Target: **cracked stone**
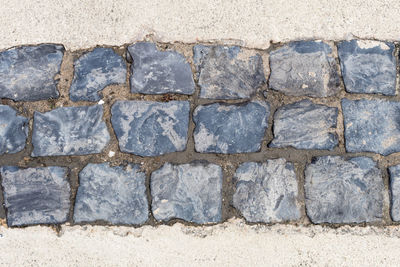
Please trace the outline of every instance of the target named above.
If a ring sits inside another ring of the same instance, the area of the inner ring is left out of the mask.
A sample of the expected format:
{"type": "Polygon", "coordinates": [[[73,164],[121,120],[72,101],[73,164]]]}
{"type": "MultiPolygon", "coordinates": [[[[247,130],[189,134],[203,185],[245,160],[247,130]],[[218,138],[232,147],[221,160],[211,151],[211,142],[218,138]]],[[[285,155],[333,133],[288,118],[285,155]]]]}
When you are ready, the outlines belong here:
{"type": "Polygon", "coordinates": [[[284,147],[291,146],[298,149],[324,149],[331,150],[338,145],[338,138],[335,132],[337,124],[338,109],[312,103],[310,100],[305,100],[291,104],[286,105],[278,109],[274,115],[274,128],[273,126],[274,138],[269,147],[284,147]]]}
{"type": "Polygon", "coordinates": [[[240,211],[247,221],[252,222],[262,222],[266,223],[287,221],[292,220],[297,220],[301,218],[300,206],[297,200],[298,194],[298,187],[293,163],[288,162],[281,157],[280,159],[268,160],[264,163],[248,162],[241,164],[236,171],[235,178],[237,180],[235,192],[233,196],[233,206],[240,211]]]}
{"type": "Polygon", "coordinates": [[[394,222],[395,221],[400,221],[400,165],[395,165],[397,166],[393,166],[389,167],[390,180],[391,200],[391,216],[394,222]]]}
{"type": "Polygon", "coordinates": [[[299,41],[290,43],[270,53],[270,63],[271,73],[269,81],[269,85],[271,89],[276,90],[288,95],[299,96],[324,97],[335,95],[340,89],[340,82],[335,59],[332,55],[332,49],[327,43],[316,41],[299,41]]]}
{"type": "Polygon", "coordinates": [[[97,48],[92,51],[85,54],[75,61],[74,66],[74,76],[70,90],[70,99],[73,101],[90,101],[94,102],[98,101],[102,98],[99,94],[101,90],[110,85],[117,84],[124,84],[126,80],[126,64],[123,58],[116,53],[110,48],[97,48]]]}
{"type": "Polygon", "coordinates": [[[198,164],[194,163],[190,164],[173,165],[167,162],[163,167],[157,170],[152,173],[150,182],[152,198],[152,212],[157,221],[168,221],[174,218],[184,219],[183,220],[200,224],[221,222],[222,216],[222,168],[214,164],[198,164]]]}
{"type": "Polygon", "coordinates": [[[48,167],[21,169],[17,167],[12,167],[8,166],[0,168],[0,172],[3,186],[5,207],[7,208],[7,224],[10,226],[19,226],[35,224],[55,224],[67,222],[70,205],[70,186],[67,180],[68,168],[56,167],[48,167]]]}
{"type": "Polygon", "coordinates": [[[128,56],[132,57],[133,63],[131,69],[130,84],[132,93],[155,94],[160,94],[173,93],[189,95],[194,94],[195,86],[190,65],[182,54],[175,51],[159,51],[154,43],[140,42],[128,47],[128,56]]]}
{"type": "Polygon", "coordinates": [[[395,95],[396,91],[396,59],[394,53],[394,44],[386,42],[354,40],[349,41],[343,41],[338,44],[338,52],[346,91],[352,93],[377,93],[385,95],[395,95]]]}
{"type": "Polygon", "coordinates": [[[196,125],[194,133],[195,148],[197,152],[206,153],[219,153],[228,154],[239,153],[256,152],[260,150],[261,146],[261,142],[264,137],[265,132],[268,127],[268,119],[270,111],[268,102],[249,102],[245,104],[233,105],[218,103],[209,105],[199,106],[195,109],[193,119],[196,125]]]}
{"type": "Polygon", "coordinates": [[[54,77],[59,73],[64,52],[64,47],[60,45],[43,44],[36,46],[26,46],[15,48],[0,52],[0,98],[6,98],[18,101],[34,101],[60,97],[57,88],[58,81],[54,77]]]}
{"type": "Polygon", "coordinates": [[[16,153],[23,150],[25,147],[26,141],[28,134],[28,119],[22,116],[17,116],[17,112],[12,108],[8,106],[4,105],[0,105],[0,155],[8,153],[16,153]]]}
{"type": "Polygon", "coordinates": [[[237,46],[214,46],[196,45],[194,48],[194,63],[196,67],[198,82],[201,89],[200,94],[200,98],[217,99],[230,99],[249,98],[256,93],[257,89],[266,82],[263,67],[263,62],[260,54],[244,50],[237,46]]]}
{"type": "Polygon", "coordinates": [[[91,222],[101,220],[114,224],[142,224],[148,220],[148,206],[145,182],[146,177],[145,173],[141,171],[139,165],[130,164],[124,168],[123,166],[110,167],[108,163],[94,164],[89,163],[79,174],[79,186],[76,198],[74,212],[74,221],[79,223],[84,222],[91,222]]]}
{"type": "Polygon", "coordinates": [[[375,162],[371,158],[365,157],[357,157],[348,159],[338,156],[324,156],[313,159],[313,162],[306,167],[305,174],[305,200],[307,213],[313,223],[351,223],[374,222],[381,221],[383,214],[383,199],[384,187],[382,175],[375,162]]]}
{"type": "Polygon", "coordinates": [[[111,139],[105,123],[102,119],[103,113],[103,107],[100,105],[92,106],[68,107],[58,108],[45,113],[35,112],[34,114],[32,144],[34,148],[31,156],[49,156],[72,155],[84,155],[97,153],[101,153],[111,139]]]}

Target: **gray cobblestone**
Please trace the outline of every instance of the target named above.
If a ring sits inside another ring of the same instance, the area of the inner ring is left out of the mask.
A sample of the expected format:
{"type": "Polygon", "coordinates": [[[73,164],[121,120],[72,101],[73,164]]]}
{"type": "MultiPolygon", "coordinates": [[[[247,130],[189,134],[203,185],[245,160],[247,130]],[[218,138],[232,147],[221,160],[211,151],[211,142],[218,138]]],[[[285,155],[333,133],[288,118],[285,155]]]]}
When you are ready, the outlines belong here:
{"type": "Polygon", "coordinates": [[[394,221],[400,221],[400,165],[394,165],[396,166],[392,166],[389,168],[390,180],[391,200],[391,216],[394,221]]]}
{"type": "Polygon", "coordinates": [[[17,112],[12,108],[8,106],[4,105],[0,105],[0,154],[12,153],[16,153],[23,150],[25,147],[26,141],[28,134],[28,119],[22,116],[17,116],[17,112]]]}

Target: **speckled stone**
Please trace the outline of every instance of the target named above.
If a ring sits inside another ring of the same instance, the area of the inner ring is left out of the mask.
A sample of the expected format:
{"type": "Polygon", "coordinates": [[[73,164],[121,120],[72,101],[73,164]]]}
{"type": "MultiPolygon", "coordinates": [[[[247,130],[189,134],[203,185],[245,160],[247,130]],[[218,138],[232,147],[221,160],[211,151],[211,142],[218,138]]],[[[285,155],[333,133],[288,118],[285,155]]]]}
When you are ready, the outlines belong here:
{"type": "Polygon", "coordinates": [[[342,99],[342,107],[344,119],[345,133],[345,140],[346,150],[349,152],[372,152],[384,155],[388,155],[395,152],[400,152],[400,102],[377,100],[368,100],[364,99],[360,100],[354,100],[342,99]]]}
{"type": "Polygon", "coordinates": [[[391,216],[394,222],[395,221],[400,221],[400,165],[397,165],[389,167],[390,180],[391,200],[391,216]]]}
{"type": "Polygon", "coordinates": [[[154,101],[118,101],[112,106],[111,113],[112,113],[111,122],[119,143],[119,147],[121,151],[141,156],[156,156],[179,151],[183,151],[186,147],[188,130],[190,106],[188,101],[152,102],[154,101]]]}
{"type": "Polygon", "coordinates": [[[338,52],[346,91],[352,93],[377,93],[385,95],[395,95],[396,91],[396,59],[394,53],[394,49],[395,47],[393,43],[373,41],[355,40],[343,41],[338,44],[338,52]]]}
{"type": "Polygon", "coordinates": [[[194,133],[195,148],[197,152],[206,153],[222,153],[227,154],[253,152],[259,151],[261,147],[261,142],[268,126],[269,106],[268,102],[249,102],[249,103],[238,105],[230,105],[217,103],[209,105],[199,106],[195,109],[193,119],[196,125],[194,133]]]}
{"type": "Polygon", "coordinates": [[[140,167],[137,165],[130,164],[124,168],[123,166],[110,167],[108,163],[94,164],[89,163],[79,174],[79,186],[76,198],[74,212],[74,221],[79,223],[84,222],[92,222],[98,220],[105,221],[114,224],[141,224],[147,221],[148,217],[148,205],[145,182],[146,177],[145,173],[140,171],[140,167]]]}
{"type": "Polygon", "coordinates": [[[236,171],[235,178],[237,180],[235,192],[233,196],[233,206],[240,211],[247,221],[252,222],[261,222],[268,223],[301,219],[300,206],[297,200],[298,194],[298,189],[294,165],[281,158],[280,159],[268,160],[264,163],[248,162],[241,164],[236,171]]]}
{"type": "Polygon", "coordinates": [[[371,158],[365,157],[360,157],[352,158],[347,160],[342,157],[336,156],[324,156],[313,159],[313,162],[306,167],[305,174],[305,196],[306,210],[309,217],[313,223],[356,223],[381,221],[383,214],[383,201],[384,187],[382,175],[376,164],[371,158]]]}
{"type": "Polygon", "coordinates": [[[199,224],[214,223],[220,222],[222,218],[222,169],[219,165],[194,163],[190,164],[174,165],[167,163],[162,167],[152,173],[150,182],[152,198],[152,211],[156,220],[163,221],[167,221],[176,218],[199,224]]]}
{"type": "Polygon", "coordinates": [[[335,59],[331,54],[332,50],[331,46],[323,42],[315,41],[300,41],[290,43],[270,53],[270,64],[271,72],[269,80],[269,84],[270,88],[284,93],[288,95],[299,96],[324,97],[335,95],[340,89],[340,82],[335,59]]]}
{"type": "Polygon", "coordinates": [[[59,73],[64,52],[64,47],[60,45],[43,44],[36,46],[26,46],[15,48],[0,52],[0,98],[6,98],[18,101],[33,101],[42,100],[59,97],[59,93],[56,87],[58,83],[55,76],[59,73]]]}
{"type": "Polygon", "coordinates": [[[324,149],[331,150],[338,145],[338,138],[335,132],[337,124],[338,109],[322,105],[314,104],[309,100],[305,100],[291,104],[286,105],[278,109],[274,115],[274,125],[273,129],[274,137],[269,147],[286,147],[291,146],[298,149],[324,149]]]}
{"type": "Polygon", "coordinates": [[[92,106],[68,107],[58,108],[45,113],[35,112],[34,115],[32,143],[34,148],[31,156],[48,156],[71,155],[84,155],[88,154],[99,153],[103,150],[110,140],[110,136],[105,123],[102,119],[103,113],[103,109],[101,105],[96,105],[92,106]]]}
{"type": "Polygon", "coordinates": [[[74,76],[70,90],[70,99],[73,101],[90,101],[94,102],[101,99],[99,92],[109,85],[125,83],[127,71],[126,68],[126,64],[123,58],[114,52],[114,50],[110,48],[95,48],[94,50],[85,54],[74,62],[74,76]]]}
{"type": "Polygon", "coordinates": [[[217,99],[230,99],[249,98],[256,93],[257,89],[266,82],[263,69],[263,62],[261,56],[257,53],[246,51],[237,46],[214,46],[196,45],[194,48],[194,63],[196,67],[198,82],[201,89],[200,94],[200,98],[217,99]]]}
{"type": "Polygon", "coordinates": [[[7,211],[7,224],[10,226],[18,226],[34,224],[57,224],[67,221],[70,205],[70,187],[67,178],[67,168],[57,167],[48,167],[21,169],[17,167],[11,167],[7,166],[0,169],[4,194],[4,200],[7,211]]]}
{"type": "Polygon", "coordinates": [[[175,51],[159,51],[154,43],[143,42],[139,42],[128,47],[128,56],[132,57],[133,63],[131,69],[130,84],[132,93],[155,94],[160,94],[173,93],[189,95],[194,94],[195,86],[190,65],[182,54],[175,51]]]}
{"type": "Polygon", "coordinates": [[[0,155],[8,153],[16,153],[23,150],[25,147],[26,141],[28,134],[28,119],[21,116],[17,116],[17,112],[12,108],[8,106],[4,105],[0,105],[0,155]]]}

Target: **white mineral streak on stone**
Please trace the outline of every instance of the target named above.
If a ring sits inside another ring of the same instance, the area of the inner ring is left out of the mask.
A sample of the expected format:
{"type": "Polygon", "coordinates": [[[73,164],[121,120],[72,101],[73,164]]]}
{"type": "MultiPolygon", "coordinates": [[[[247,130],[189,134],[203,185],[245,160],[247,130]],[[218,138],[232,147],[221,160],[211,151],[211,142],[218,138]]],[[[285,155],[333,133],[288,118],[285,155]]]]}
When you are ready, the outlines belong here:
{"type": "Polygon", "coordinates": [[[357,40],[357,44],[360,48],[365,49],[373,48],[378,46],[382,49],[384,50],[388,50],[391,48],[384,43],[379,41],[371,40],[357,40]]]}
{"type": "Polygon", "coordinates": [[[203,123],[199,123],[199,131],[195,136],[196,150],[201,151],[199,152],[207,151],[207,149],[211,146],[218,146],[224,154],[225,153],[226,153],[228,148],[228,144],[224,142],[220,141],[218,136],[216,136],[207,130],[203,123]]]}

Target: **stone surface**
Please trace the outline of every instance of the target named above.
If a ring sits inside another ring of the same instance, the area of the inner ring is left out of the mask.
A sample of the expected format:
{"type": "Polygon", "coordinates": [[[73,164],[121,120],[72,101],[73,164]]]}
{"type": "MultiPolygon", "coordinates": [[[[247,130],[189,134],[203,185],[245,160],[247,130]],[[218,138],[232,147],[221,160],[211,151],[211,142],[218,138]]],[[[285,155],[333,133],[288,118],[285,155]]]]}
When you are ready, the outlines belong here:
{"type": "Polygon", "coordinates": [[[146,177],[145,173],[140,171],[140,167],[137,165],[130,164],[124,168],[123,166],[110,167],[108,163],[94,164],[89,163],[79,174],[79,185],[76,197],[74,212],[74,222],[92,222],[97,220],[101,220],[115,224],[143,224],[148,218],[148,206],[145,182],[146,177]]]}
{"type": "Polygon", "coordinates": [[[299,96],[324,97],[335,95],[340,89],[340,81],[336,65],[335,58],[331,55],[332,49],[329,45],[323,42],[315,41],[299,41],[290,43],[270,53],[270,62],[271,74],[269,80],[269,85],[271,89],[279,91],[288,95],[299,96]]]}
{"type": "Polygon", "coordinates": [[[315,104],[308,100],[305,100],[291,104],[286,105],[278,109],[274,115],[274,125],[273,129],[274,137],[269,147],[284,147],[291,146],[298,149],[326,149],[331,150],[338,145],[338,138],[336,132],[338,109],[321,105],[315,104]]]}
{"type": "Polygon", "coordinates": [[[342,103],[345,131],[345,143],[347,152],[372,152],[384,155],[388,155],[392,153],[400,151],[400,102],[377,100],[368,100],[364,99],[360,100],[353,100],[343,99],[342,103]]]}
{"type": "Polygon", "coordinates": [[[41,100],[59,97],[59,93],[56,87],[58,83],[55,76],[59,73],[64,52],[64,47],[60,45],[43,44],[36,46],[26,46],[15,48],[0,52],[0,98],[8,98],[17,101],[32,101],[41,100]]]}
{"type": "Polygon", "coordinates": [[[12,108],[8,106],[4,105],[0,105],[0,155],[8,153],[15,153],[21,151],[25,148],[26,141],[28,134],[28,119],[22,116],[17,116],[17,112],[12,108]]]}
{"type": "Polygon", "coordinates": [[[238,105],[230,105],[217,103],[209,105],[199,106],[195,109],[193,119],[196,125],[194,133],[195,148],[197,152],[206,153],[222,153],[227,154],[253,152],[259,151],[261,147],[261,143],[268,125],[268,119],[270,111],[268,102],[249,102],[249,103],[238,105]]]}
{"type": "Polygon", "coordinates": [[[112,107],[111,111],[112,115],[111,120],[113,128],[118,139],[120,151],[135,154],[141,156],[156,156],[179,151],[185,151],[187,140],[190,106],[188,101],[152,102],[154,101],[117,101],[112,107]]]}
{"type": "Polygon", "coordinates": [[[214,164],[199,164],[194,163],[190,164],[174,165],[167,163],[162,167],[152,173],[150,182],[152,198],[152,211],[155,218],[160,221],[167,221],[176,218],[199,224],[212,223],[220,222],[222,218],[222,168],[214,164]]]}
{"type": "Polygon", "coordinates": [[[200,94],[200,98],[217,99],[228,99],[249,98],[255,93],[258,88],[266,82],[263,69],[263,62],[261,56],[257,53],[245,51],[237,46],[212,46],[196,45],[194,48],[194,63],[196,67],[199,85],[201,89],[200,94]]]}
{"type": "Polygon", "coordinates": [[[346,91],[352,93],[377,93],[385,95],[395,95],[396,91],[396,59],[394,53],[395,47],[393,43],[373,41],[355,40],[343,41],[338,44],[338,53],[344,82],[346,91]]]}
{"type": "Polygon", "coordinates": [[[73,101],[90,101],[94,102],[99,100],[102,98],[99,94],[101,90],[110,85],[117,84],[124,84],[126,80],[126,76],[127,72],[126,68],[126,64],[123,58],[114,52],[114,50],[110,48],[95,48],[94,50],[83,55],[74,62],[74,77],[70,89],[70,99],[73,101]]]}
{"type": "Polygon", "coordinates": [[[46,224],[53,224],[62,223],[67,220],[70,206],[70,186],[67,180],[67,168],[57,167],[48,167],[21,169],[17,167],[8,167],[0,167],[0,172],[3,186],[5,207],[7,208],[7,224],[10,226],[18,226],[43,223],[46,224]]]}
{"type": "Polygon", "coordinates": [[[237,180],[235,192],[233,196],[233,206],[240,211],[247,221],[252,222],[262,222],[269,223],[301,219],[300,206],[297,200],[298,194],[298,189],[294,165],[282,158],[268,161],[264,163],[248,162],[241,164],[236,171],[235,178],[237,180]]]}
{"type": "Polygon", "coordinates": [[[177,93],[180,94],[190,95],[194,93],[195,87],[193,76],[190,65],[182,54],[175,51],[159,51],[154,43],[140,42],[128,47],[128,52],[133,61],[131,68],[130,84],[132,93],[155,94],[177,93]]]}
{"type": "Polygon", "coordinates": [[[110,140],[110,136],[105,123],[102,119],[103,113],[103,109],[101,105],[95,105],[93,106],[67,107],[58,108],[45,113],[35,112],[33,124],[33,134],[32,138],[33,148],[32,156],[49,156],[72,155],[84,155],[88,154],[99,153],[103,150],[110,140]]]}
{"type": "Polygon", "coordinates": [[[388,168],[389,169],[390,179],[391,200],[391,214],[392,220],[396,221],[400,221],[400,165],[396,165],[388,168]]]}
{"type": "Polygon", "coordinates": [[[383,214],[383,201],[384,187],[382,175],[376,164],[371,158],[365,157],[357,157],[346,160],[342,157],[336,156],[324,156],[315,159],[305,168],[305,196],[306,210],[309,217],[313,223],[356,223],[381,221],[383,214]]]}

